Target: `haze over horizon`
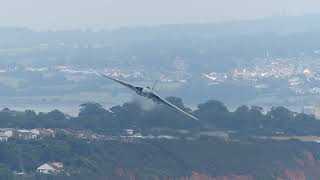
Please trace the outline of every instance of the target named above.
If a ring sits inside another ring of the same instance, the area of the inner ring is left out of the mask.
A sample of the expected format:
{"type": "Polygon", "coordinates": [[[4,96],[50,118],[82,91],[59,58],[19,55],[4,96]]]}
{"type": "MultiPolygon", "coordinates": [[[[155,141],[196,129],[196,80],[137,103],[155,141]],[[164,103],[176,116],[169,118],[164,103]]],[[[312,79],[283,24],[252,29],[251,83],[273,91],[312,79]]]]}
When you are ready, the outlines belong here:
{"type": "Polygon", "coordinates": [[[249,19],[254,19],[273,16],[297,16],[309,14],[320,14],[320,1],[312,0],[303,1],[295,0],[271,0],[267,1],[247,0],[240,1],[226,0],[225,1],[211,0],[194,1],[190,0],[164,0],[160,1],[140,0],[131,1],[125,0],[95,0],[91,1],[79,0],[72,0],[66,1],[58,0],[54,1],[46,0],[32,0],[26,1],[12,0],[10,1],[0,0],[1,4],[0,9],[0,26],[26,27],[28,28],[45,30],[64,29],[84,29],[88,28],[95,29],[111,29],[123,27],[156,26],[166,24],[198,23],[205,22],[216,22],[249,19]]]}

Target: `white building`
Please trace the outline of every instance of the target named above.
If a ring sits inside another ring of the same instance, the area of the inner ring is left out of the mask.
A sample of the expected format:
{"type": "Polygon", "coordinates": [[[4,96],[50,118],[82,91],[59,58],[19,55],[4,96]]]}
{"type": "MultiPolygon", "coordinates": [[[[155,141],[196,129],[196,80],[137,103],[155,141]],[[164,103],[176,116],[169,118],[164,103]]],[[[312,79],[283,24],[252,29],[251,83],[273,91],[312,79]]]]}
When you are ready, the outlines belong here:
{"type": "Polygon", "coordinates": [[[0,131],[0,141],[8,141],[8,137],[5,133],[1,133],[0,131]]]}
{"type": "Polygon", "coordinates": [[[30,131],[30,132],[36,135],[40,135],[40,131],[37,129],[33,129],[31,130],[30,131]]]}
{"type": "Polygon", "coordinates": [[[1,129],[0,132],[0,141],[9,141],[7,140],[13,136],[13,131],[8,129],[9,130],[1,129]]]}
{"type": "Polygon", "coordinates": [[[50,137],[54,138],[56,136],[56,132],[54,130],[48,129],[38,129],[39,133],[40,136],[43,137],[50,137]]]}
{"type": "Polygon", "coordinates": [[[54,162],[50,163],[46,163],[37,168],[37,172],[39,173],[46,174],[53,174],[60,173],[64,171],[64,168],[63,163],[59,162],[54,162]]]}
{"type": "Polygon", "coordinates": [[[133,135],[134,134],[134,130],[132,129],[126,129],[125,132],[127,135],[133,135]]]}
{"type": "Polygon", "coordinates": [[[32,140],[37,138],[38,136],[39,135],[35,134],[30,130],[17,130],[17,135],[16,135],[19,139],[24,140],[32,140]]]}

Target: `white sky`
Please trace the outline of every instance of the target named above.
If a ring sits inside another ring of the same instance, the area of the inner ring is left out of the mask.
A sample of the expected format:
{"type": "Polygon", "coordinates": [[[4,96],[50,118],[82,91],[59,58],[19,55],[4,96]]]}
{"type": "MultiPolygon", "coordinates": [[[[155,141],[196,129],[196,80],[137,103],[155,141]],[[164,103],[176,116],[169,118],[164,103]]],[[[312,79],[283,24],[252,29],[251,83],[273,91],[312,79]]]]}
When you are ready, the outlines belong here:
{"type": "Polygon", "coordinates": [[[151,26],[163,24],[171,24],[191,22],[204,22],[227,21],[238,19],[249,19],[275,15],[299,15],[316,13],[320,14],[320,0],[0,0],[0,26],[11,26],[28,27],[40,29],[101,28],[116,28],[126,26],[151,26]]]}

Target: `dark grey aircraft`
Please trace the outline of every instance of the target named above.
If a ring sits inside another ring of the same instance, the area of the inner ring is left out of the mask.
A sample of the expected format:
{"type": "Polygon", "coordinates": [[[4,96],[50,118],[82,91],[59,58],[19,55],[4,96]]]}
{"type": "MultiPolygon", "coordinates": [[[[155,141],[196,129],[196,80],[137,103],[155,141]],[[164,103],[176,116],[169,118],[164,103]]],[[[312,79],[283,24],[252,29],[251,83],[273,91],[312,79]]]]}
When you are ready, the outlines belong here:
{"type": "Polygon", "coordinates": [[[184,111],[171,103],[165,99],[161,97],[153,91],[157,81],[151,89],[149,86],[145,87],[141,87],[133,85],[123,81],[107,75],[102,73],[99,73],[103,76],[121,84],[124,86],[125,86],[135,92],[139,95],[152,100],[158,104],[163,104],[170,107],[171,108],[195,120],[199,120],[199,119],[184,111]]]}

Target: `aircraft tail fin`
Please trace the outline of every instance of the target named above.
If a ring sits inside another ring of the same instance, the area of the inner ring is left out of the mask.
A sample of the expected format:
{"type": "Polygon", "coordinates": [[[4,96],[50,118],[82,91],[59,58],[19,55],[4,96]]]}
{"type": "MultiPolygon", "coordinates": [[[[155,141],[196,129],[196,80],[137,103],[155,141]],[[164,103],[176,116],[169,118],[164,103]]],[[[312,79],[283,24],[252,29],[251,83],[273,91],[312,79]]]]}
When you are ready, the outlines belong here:
{"type": "Polygon", "coordinates": [[[158,80],[156,80],[152,88],[152,90],[154,90],[158,82],[158,80]]]}

